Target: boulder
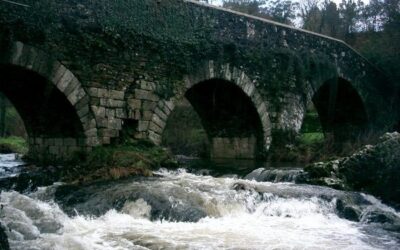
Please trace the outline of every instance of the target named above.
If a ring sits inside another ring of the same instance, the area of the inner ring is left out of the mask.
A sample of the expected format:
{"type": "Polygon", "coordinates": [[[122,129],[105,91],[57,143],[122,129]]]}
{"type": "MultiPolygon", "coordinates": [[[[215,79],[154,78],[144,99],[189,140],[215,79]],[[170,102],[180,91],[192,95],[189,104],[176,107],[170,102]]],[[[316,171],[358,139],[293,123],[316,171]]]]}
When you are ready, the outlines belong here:
{"type": "Polygon", "coordinates": [[[323,185],[339,189],[359,191],[369,193],[382,199],[384,202],[396,205],[400,205],[400,134],[396,132],[383,135],[375,145],[367,145],[362,148],[351,156],[332,161],[315,163],[305,167],[306,177],[301,181],[309,184],[323,185]]]}

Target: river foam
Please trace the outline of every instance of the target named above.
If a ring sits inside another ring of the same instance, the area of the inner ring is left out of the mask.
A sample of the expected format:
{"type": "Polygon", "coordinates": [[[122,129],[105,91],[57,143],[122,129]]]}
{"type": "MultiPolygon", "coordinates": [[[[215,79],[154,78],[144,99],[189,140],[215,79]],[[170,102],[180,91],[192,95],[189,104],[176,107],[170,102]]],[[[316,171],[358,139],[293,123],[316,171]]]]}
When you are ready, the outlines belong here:
{"type": "MultiPolygon", "coordinates": [[[[4,205],[1,211],[1,221],[6,227],[12,249],[36,249],[40,250],[67,249],[103,250],[107,249],[397,249],[399,241],[398,234],[385,231],[380,225],[349,221],[338,216],[336,205],[339,192],[324,188],[284,183],[257,182],[232,178],[216,178],[209,176],[200,176],[188,173],[184,170],[176,171],[164,171],[158,172],[159,180],[134,180],[98,188],[98,192],[103,194],[103,200],[109,197],[108,192],[114,192],[139,189],[146,194],[139,198],[126,199],[120,207],[109,209],[99,216],[83,215],[76,210],[75,215],[67,215],[54,200],[54,193],[60,184],[40,189],[32,194],[23,194],[13,191],[1,193],[0,202],[4,205]],[[177,210],[181,213],[193,213],[185,207],[195,207],[205,213],[198,220],[192,221],[166,216],[162,213],[155,217],[154,210],[160,210],[163,206],[177,210]],[[157,208],[147,199],[153,195],[165,198],[168,204],[162,204],[157,208]],[[233,188],[238,183],[244,188],[233,188]],[[314,187],[315,195],[310,195],[306,190],[312,193],[314,187]],[[291,192],[297,189],[299,193],[291,192]]],[[[386,208],[394,217],[399,216],[394,210],[381,204],[375,198],[367,196],[365,206],[371,209],[380,206],[386,208]]],[[[96,192],[91,189],[95,201],[96,192]]]]}

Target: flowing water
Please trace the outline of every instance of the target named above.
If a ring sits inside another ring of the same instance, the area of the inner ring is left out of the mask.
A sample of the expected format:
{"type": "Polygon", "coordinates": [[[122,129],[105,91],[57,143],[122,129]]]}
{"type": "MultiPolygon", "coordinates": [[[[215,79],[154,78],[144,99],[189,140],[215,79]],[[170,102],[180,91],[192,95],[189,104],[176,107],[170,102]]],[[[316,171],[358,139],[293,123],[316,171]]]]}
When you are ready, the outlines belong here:
{"type": "Polygon", "coordinates": [[[329,188],[291,183],[299,169],[280,170],[263,168],[250,171],[245,175],[230,175],[222,174],[211,176],[208,170],[192,170],[188,169],[173,170],[158,170],[155,177],[138,178],[78,187],[66,186],[59,183],[40,188],[36,191],[22,194],[15,191],[3,191],[0,196],[0,202],[3,206],[0,212],[0,221],[5,226],[12,249],[165,249],[400,249],[400,214],[393,209],[380,203],[376,198],[361,193],[337,191],[329,188]]]}

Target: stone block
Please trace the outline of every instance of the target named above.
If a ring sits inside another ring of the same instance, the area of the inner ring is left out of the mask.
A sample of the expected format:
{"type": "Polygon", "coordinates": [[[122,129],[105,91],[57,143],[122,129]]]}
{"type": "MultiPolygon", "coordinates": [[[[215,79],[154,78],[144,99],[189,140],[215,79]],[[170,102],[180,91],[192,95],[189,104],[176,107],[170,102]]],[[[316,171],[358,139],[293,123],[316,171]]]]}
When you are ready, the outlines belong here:
{"type": "Polygon", "coordinates": [[[53,72],[51,74],[50,81],[54,83],[56,85],[63,76],[67,70],[66,67],[58,63],[57,63],[53,69],[53,72]]]}
{"type": "Polygon", "coordinates": [[[166,121],[168,117],[167,116],[158,106],[154,111],[154,113],[158,115],[163,121],[166,121]]]}
{"type": "Polygon", "coordinates": [[[74,77],[73,78],[63,92],[65,96],[67,96],[71,94],[75,88],[80,87],[80,84],[78,80],[74,77]]]}
{"type": "Polygon", "coordinates": [[[72,92],[72,93],[68,95],[67,99],[69,100],[72,105],[74,105],[87,94],[85,92],[82,87],[78,87],[73,91],[72,92]]]}
{"type": "Polygon", "coordinates": [[[139,99],[128,99],[128,106],[132,109],[140,109],[141,107],[142,101],[139,99]]]}
{"type": "Polygon", "coordinates": [[[95,97],[91,97],[90,99],[90,103],[91,105],[100,106],[100,98],[95,97]]]}
{"type": "Polygon", "coordinates": [[[89,137],[85,139],[85,145],[88,146],[95,146],[100,145],[100,142],[98,138],[96,137],[89,137]]]}
{"type": "Polygon", "coordinates": [[[100,129],[99,131],[99,135],[102,137],[109,137],[113,138],[118,136],[119,135],[119,131],[118,130],[110,129],[100,129]]]}
{"type": "Polygon", "coordinates": [[[65,138],[64,141],[64,145],[67,146],[77,146],[77,140],[74,138],[65,138]]]}
{"type": "Polygon", "coordinates": [[[102,98],[109,98],[109,91],[107,89],[99,88],[98,87],[98,92],[97,90],[98,94],[97,97],[102,98]]]}
{"type": "Polygon", "coordinates": [[[68,146],[67,149],[68,154],[72,154],[76,152],[78,152],[82,149],[80,147],[76,146],[68,146]]]}
{"type": "Polygon", "coordinates": [[[32,47],[30,47],[30,52],[26,61],[25,67],[29,69],[35,68],[34,67],[34,65],[36,61],[38,56],[38,52],[32,47]]]}
{"type": "Polygon", "coordinates": [[[148,139],[147,133],[145,132],[137,132],[139,133],[135,133],[134,136],[135,139],[148,139]]]}
{"type": "Polygon", "coordinates": [[[110,90],[109,97],[112,99],[120,100],[124,100],[124,91],[110,90]]]}
{"type": "Polygon", "coordinates": [[[100,105],[104,107],[109,107],[109,99],[107,98],[100,98],[100,105]]]}
{"type": "Polygon", "coordinates": [[[156,114],[154,116],[153,114],[152,121],[158,125],[159,127],[164,128],[165,126],[165,121],[162,119],[156,114]]]}
{"type": "Polygon", "coordinates": [[[138,89],[135,89],[135,98],[138,99],[145,100],[156,101],[160,100],[158,99],[160,98],[151,91],[138,89]]]}
{"type": "Polygon", "coordinates": [[[75,108],[78,110],[84,107],[89,105],[89,103],[90,99],[88,95],[85,95],[84,97],[75,104],[75,108]]]}
{"type": "Polygon", "coordinates": [[[261,104],[261,105],[257,107],[257,110],[258,114],[262,114],[267,113],[267,111],[266,107],[264,103],[261,104]]]}
{"type": "Polygon", "coordinates": [[[163,128],[162,128],[157,124],[155,122],[151,121],[149,125],[149,130],[152,131],[159,133],[157,134],[162,134],[163,130],[163,128]]]}
{"type": "Polygon", "coordinates": [[[157,145],[159,145],[161,142],[161,136],[155,132],[151,131],[149,131],[149,133],[148,137],[151,141],[157,145]]]}
{"type": "Polygon", "coordinates": [[[149,121],[152,119],[153,113],[152,111],[143,111],[143,113],[142,120],[149,121]]]}
{"type": "Polygon", "coordinates": [[[145,81],[147,80],[140,80],[140,88],[144,90],[150,90],[150,91],[155,89],[155,84],[151,82],[145,81]]]}
{"type": "Polygon", "coordinates": [[[93,87],[88,89],[88,94],[92,97],[99,97],[98,94],[98,88],[95,88],[93,87]]]}
{"type": "Polygon", "coordinates": [[[77,113],[80,118],[81,118],[89,114],[89,107],[87,106],[82,107],[81,109],[79,109],[77,113]]]}
{"type": "Polygon", "coordinates": [[[97,136],[97,128],[93,128],[85,131],[85,136],[88,137],[93,137],[97,136]]]}
{"type": "Polygon", "coordinates": [[[175,105],[173,101],[171,100],[167,101],[164,101],[165,104],[171,112],[174,110],[175,105]]]}
{"type": "Polygon", "coordinates": [[[96,118],[105,117],[106,113],[105,109],[104,107],[92,106],[91,107],[93,112],[96,118]]]}
{"type": "Polygon", "coordinates": [[[60,146],[59,149],[58,157],[63,157],[63,158],[67,156],[68,156],[68,154],[67,147],[65,146],[60,146]]]}
{"type": "Polygon", "coordinates": [[[111,140],[110,141],[110,137],[101,137],[101,142],[103,145],[106,144],[110,144],[111,140]]]}
{"type": "Polygon", "coordinates": [[[47,146],[54,146],[55,145],[54,140],[54,138],[45,138],[44,141],[44,145],[47,146]]]}
{"type": "Polygon", "coordinates": [[[126,111],[122,108],[117,108],[115,111],[115,116],[118,118],[126,119],[127,117],[126,111]]]}
{"type": "Polygon", "coordinates": [[[149,127],[149,121],[139,121],[138,124],[138,131],[141,132],[147,131],[147,130],[149,127]]]}
{"type": "Polygon", "coordinates": [[[152,110],[156,107],[157,103],[157,102],[145,100],[142,103],[142,110],[152,110]]]}
{"type": "Polygon", "coordinates": [[[108,107],[115,108],[121,108],[125,106],[125,102],[120,100],[109,99],[108,103],[108,107]]]}
{"type": "Polygon", "coordinates": [[[64,144],[63,138],[54,138],[54,145],[57,146],[63,146],[64,144]]]}
{"type": "Polygon", "coordinates": [[[86,121],[83,122],[83,129],[86,130],[93,128],[95,128],[97,124],[95,119],[90,119],[86,118],[86,121]]]}
{"type": "Polygon", "coordinates": [[[106,117],[109,118],[115,118],[115,110],[113,109],[106,109],[106,117]]]}
{"type": "Polygon", "coordinates": [[[120,119],[108,119],[108,125],[107,127],[111,129],[117,130],[121,130],[122,126],[122,120],[120,119]]]}
{"type": "Polygon", "coordinates": [[[20,64],[20,58],[21,58],[23,54],[24,44],[20,42],[16,42],[13,47],[12,59],[12,63],[18,65],[20,64]]]}
{"type": "Polygon", "coordinates": [[[49,154],[56,156],[59,155],[60,151],[59,150],[59,146],[49,146],[49,154]]]}

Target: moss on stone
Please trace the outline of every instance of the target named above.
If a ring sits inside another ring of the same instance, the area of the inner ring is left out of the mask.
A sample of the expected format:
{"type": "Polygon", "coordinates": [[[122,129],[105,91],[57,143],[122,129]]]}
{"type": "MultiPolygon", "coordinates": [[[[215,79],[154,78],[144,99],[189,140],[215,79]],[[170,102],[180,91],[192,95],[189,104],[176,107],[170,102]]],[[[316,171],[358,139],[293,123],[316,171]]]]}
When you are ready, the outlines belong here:
{"type": "Polygon", "coordinates": [[[26,154],[28,151],[28,145],[25,139],[20,137],[12,136],[8,137],[4,137],[0,138],[0,153],[11,153],[26,154]]]}
{"type": "Polygon", "coordinates": [[[91,152],[86,155],[77,156],[74,162],[70,162],[68,166],[63,169],[62,180],[71,183],[86,183],[96,181],[100,181],[123,178],[131,176],[152,176],[152,170],[162,167],[177,167],[177,163],[168,151],[147,141],[133,141],[124,144],[94,147],[91,152]]]}

